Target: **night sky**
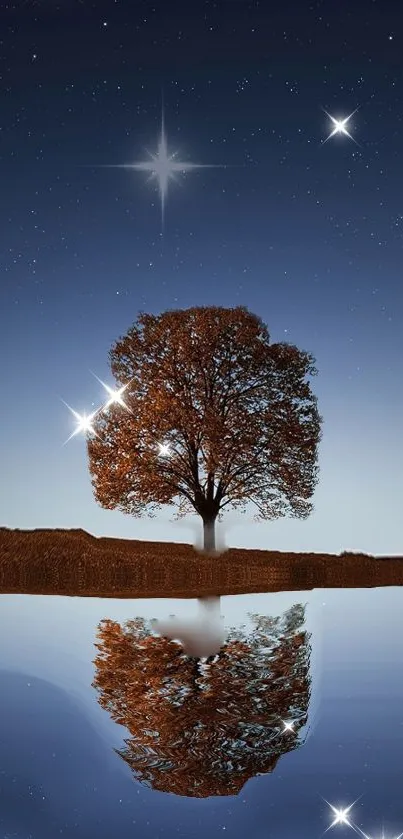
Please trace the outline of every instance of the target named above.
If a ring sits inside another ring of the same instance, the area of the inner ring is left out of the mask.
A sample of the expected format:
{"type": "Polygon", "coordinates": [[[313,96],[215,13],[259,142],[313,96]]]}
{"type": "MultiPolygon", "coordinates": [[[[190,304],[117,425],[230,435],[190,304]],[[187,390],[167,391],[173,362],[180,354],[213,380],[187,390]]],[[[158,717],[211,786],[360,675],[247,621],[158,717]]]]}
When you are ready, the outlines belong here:
{"type": "Polygon", "coordinates": [[[403,13],[397,0],[247,1],[240,0],[169,2],[58,0],[29,0],[0,4],[0,320],[0,512],[1,524],[10,527],[80,527],[94,534],[166,541],[195,541],[202,522],[197,516],[171,523],[176,508],[163,508],[157,519],[137,519],[98,507],[92,494],[84,436],[63,444],[76,425],[62,399],[82,414],[104,402],[105,392],[93,373],[112,386],[107,351],[143,311],[154,313],[193,306],[246,306],[266,323],[273,341],[291,341],[316,356],[319,375],[313,382],[323,420],[323,439],[319,450],[320,477],[311,518],[253,524],[254,506],[245,515],[230,510],[224,520],[227,545],[298,551],[360,550],[378,554],[402,553],[403,451],[403,276],[403,13]],[[158,150],[163,100],[168,149],[178,160],[211,166],[181,173],[168,185],[162,233],[159,185],[145,172],[118,167],[146,160],[158,150]],[[356,110],[345,129],[325,141],[335,126],[328,115],[341,120],[356,110]]]}

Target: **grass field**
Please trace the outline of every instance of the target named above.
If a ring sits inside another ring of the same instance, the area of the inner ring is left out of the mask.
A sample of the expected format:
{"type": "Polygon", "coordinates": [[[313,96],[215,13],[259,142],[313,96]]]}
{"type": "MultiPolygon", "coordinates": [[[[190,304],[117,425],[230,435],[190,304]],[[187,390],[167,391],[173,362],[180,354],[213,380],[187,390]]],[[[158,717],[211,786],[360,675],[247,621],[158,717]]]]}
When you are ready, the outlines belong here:
{"type": "Polygon", "coordinates": [[[14,530],[0,527],[0,593],[63,594],[73,596],[114,597],[162,597],[193,598],[202,596],[319,588],[346,588],[403,585],[403,557],[374,557],[363,554],[345,552],[341,555],[277,552],[231,548],[217,556],[206,556],[188,544],[129,540],[95,537],[82,530],[14,530]]]}

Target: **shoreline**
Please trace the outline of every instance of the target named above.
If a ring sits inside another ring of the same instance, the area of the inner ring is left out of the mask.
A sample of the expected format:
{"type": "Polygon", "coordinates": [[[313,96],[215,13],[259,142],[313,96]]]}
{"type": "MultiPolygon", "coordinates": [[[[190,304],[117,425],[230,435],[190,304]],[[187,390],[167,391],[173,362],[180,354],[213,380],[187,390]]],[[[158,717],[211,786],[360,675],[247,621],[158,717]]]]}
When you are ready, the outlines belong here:
{"type": "Polygon", "coordinates": [[[116,598],[194,598],[211,595],[310,590],[314,588],[362,588],[392,586],[403,586],[403,556],[379,557],[355,553],[348,554],[294,553],[236,548],[228,548],[216,556],[209,556],[200,552],[192,545],[184,543],[142,541],[93,536],[83,530],[40,529],[24,530],[0,527],[0,594],[34,594],[116,598]]]}

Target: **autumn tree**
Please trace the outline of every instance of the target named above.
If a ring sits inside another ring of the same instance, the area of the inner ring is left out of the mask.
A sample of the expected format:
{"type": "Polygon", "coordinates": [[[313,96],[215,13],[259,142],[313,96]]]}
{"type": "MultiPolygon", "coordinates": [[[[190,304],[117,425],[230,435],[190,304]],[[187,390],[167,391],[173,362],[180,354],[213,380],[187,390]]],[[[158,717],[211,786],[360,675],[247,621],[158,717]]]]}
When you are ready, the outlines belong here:
{"type": "Polygon", "coordinates": [[[173,504],[178,507],[176,520],[193,511],[202,517],[205,551],[215,551],[215,520],[221,520],[223,509],[230,504],[235,508],[252,502],[258,510],[254,520],[269,520],[288,514],[305,519],[312,510],[311,498],[318,478],[317,455],[321,421],[308,377],[316,373],[313,355],[287,343],[271,343],[266,325],[246,308],[194,307],[155,315],[140,313],[137,321],[111,349],[109,355],[111,370],[119,388],[125,388],[122,396],[127,409],[116,403],[99,412],[93,420],[94,435],[88,441],[89,467],[96,499],[102,507],[141,517],[146,511],[151,517],[161,505],[173,504]]]}
{"type": "Polygon", "coordinates": [[[152,635],[144,619],[129,620],[124,625],[108,619],[101,621],[97,632],[94,686],[101,706],[109,712],[113,720],[127,729],[130,735],[116,751],[128,764],[137,780],[157,790],[188,796],[236,795],[250,777],[273,771],[280,757],[303,744],[302,728],[307,724],[310,695],[310,634],[304,629],[305,609],[302,604],[296,604],[278,618],[250,614],[253,629],[250,633],[241,628],[231,629],[214,663],[208,666],[194,656],[188,656],[176,641],[152,635]]]}

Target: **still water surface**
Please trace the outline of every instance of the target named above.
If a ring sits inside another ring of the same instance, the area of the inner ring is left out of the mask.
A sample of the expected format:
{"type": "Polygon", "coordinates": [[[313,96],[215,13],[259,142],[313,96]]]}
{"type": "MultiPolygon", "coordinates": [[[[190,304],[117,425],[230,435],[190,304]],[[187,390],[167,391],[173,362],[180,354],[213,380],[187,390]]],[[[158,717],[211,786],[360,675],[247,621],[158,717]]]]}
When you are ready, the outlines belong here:
{"type": "MultiPolygon", "coordinates": [[[[203,667],[194,658],[184,657],[180,646],[158,636],[153,618],[164,624],[173,613],[178,621],[193,620],[200,612],[197,600],[122,600],[0,594],[0,839],[53,839],[57,836],[104,839],[229,837],[250,839],[320,837],[335,817],[326,801],[344,808],[359,799],[350,812],[351,821],[371,839],[392,839],[403,832],[403,596],[401,588],[356,590],[321,590],[222,597],[219,604],[225,652],[203,667]],[[132,620],[131,633],[124,628],[132,620]]],[[[328,832],[353,836],[352,827],[338,824],[328,832]]]]}

